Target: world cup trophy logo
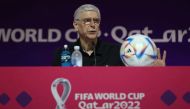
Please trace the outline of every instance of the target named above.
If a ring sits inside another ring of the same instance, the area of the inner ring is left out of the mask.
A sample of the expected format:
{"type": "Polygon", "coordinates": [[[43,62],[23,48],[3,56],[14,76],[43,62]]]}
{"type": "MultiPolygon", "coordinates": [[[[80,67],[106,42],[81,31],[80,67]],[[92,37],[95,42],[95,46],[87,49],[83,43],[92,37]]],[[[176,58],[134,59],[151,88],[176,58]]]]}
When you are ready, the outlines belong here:
{"type": "Polygon", "coordinates": [[[54,98],[57,104],[56,109],[66,109],[65,103],[67,100],[71,91],[71,85],[69,81],[70,80],[68,80],[64,78],[58,78],[52,82],[51,86],[51,90],[54,98]],[[62,85],[63,85],[64,89],[61,95],[62,96],[59,96],[57,88],[59,84],[62,85]]]}

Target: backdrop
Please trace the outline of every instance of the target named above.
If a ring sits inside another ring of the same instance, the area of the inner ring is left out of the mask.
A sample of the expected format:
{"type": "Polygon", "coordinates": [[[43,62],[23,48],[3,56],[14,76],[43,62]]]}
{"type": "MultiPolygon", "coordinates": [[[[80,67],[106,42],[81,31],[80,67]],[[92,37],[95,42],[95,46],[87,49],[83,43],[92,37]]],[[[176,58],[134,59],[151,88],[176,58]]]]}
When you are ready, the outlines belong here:
{"type": "Polygon", "coordinates": [[[189,51],[190,41],[190,13],[189,15],[190,8],[188,0],[180,0],[176,1],[168,0],[161,1],[157,0],[139,1],[126,0],[114,1],[76,1],[71,0],[69,1],[64,0],[60,1],[56,0],[49,0],[35,1],[31,0],[23,1],[18,0],[16,1],[2,1],[0,5],[0,66],[51,66],[53,61],[55,52],[57,48],[62,47],[66,43],[68,44],[76,41],[78,35],[74,32],[72,24],[74,11],[79,6],[83,4],[90,3],[96,5],[100,10],[102,15],[101,28],[101,32],[99,36],[101,39],[113,43],[120,44],[129,36],[136,33],[140,33],[148,35],[155,41],[157,46],[161,48],[161,51],[167,50],[167,66],[175,66],[190,65],[189,51]]]}

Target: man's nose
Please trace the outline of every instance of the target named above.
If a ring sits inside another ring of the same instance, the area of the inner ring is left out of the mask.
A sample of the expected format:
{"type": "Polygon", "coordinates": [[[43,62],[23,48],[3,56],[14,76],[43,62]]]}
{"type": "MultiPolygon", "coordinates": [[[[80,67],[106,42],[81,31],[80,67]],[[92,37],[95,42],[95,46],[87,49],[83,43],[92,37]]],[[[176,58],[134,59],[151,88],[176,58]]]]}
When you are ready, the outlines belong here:
{"type": "Polygon", "coordinates": [[[91,20],[90,25],[91,26],[95,26],[95,24],[94,20],[91,20]]]}

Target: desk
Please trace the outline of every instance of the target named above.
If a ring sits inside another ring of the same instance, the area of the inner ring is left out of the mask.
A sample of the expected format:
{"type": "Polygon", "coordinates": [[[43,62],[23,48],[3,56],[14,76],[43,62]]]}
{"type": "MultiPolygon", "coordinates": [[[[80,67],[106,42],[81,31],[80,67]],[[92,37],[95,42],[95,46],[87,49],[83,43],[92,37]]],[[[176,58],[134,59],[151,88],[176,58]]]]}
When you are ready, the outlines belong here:
{"type": "MultiPolygon", "coordinates": [[[[102,109],[99,107],[103,107],[106,109],[112,109],[115,107],[119,107],[119,109],[129,109],[129,107],[134,107],[130,109],[190,109],[190,67],[83,67],[79,68],[69,67],[62,68],[64,67],[0,67],[0,109],[55,109],[57,104],[52,94],[51,90],[51,86],[52,82],[58,78],[65,78],[69,80],[71,85],[71,92],[68,97],[64,106],[68,109],[84,109],[93,108],[102,109]]],[[[59,85],[57,89],[61,96],[64,86],[59,85]]]]}

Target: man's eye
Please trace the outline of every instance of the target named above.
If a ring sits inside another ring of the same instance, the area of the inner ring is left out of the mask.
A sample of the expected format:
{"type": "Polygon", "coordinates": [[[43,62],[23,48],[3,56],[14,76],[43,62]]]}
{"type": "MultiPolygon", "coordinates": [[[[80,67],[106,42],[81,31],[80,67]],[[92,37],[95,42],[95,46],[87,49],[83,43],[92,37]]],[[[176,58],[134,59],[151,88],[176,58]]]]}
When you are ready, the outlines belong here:
{"type": "Polygon", "coordinates": [[[84,22],[91,22],[91,19],[84,19],[84,22]]]}
{"type": "Polygon", "coordinates": [[[98,19],[93,19],[95,23],[99,23],[101,21],[98,19]]]}

